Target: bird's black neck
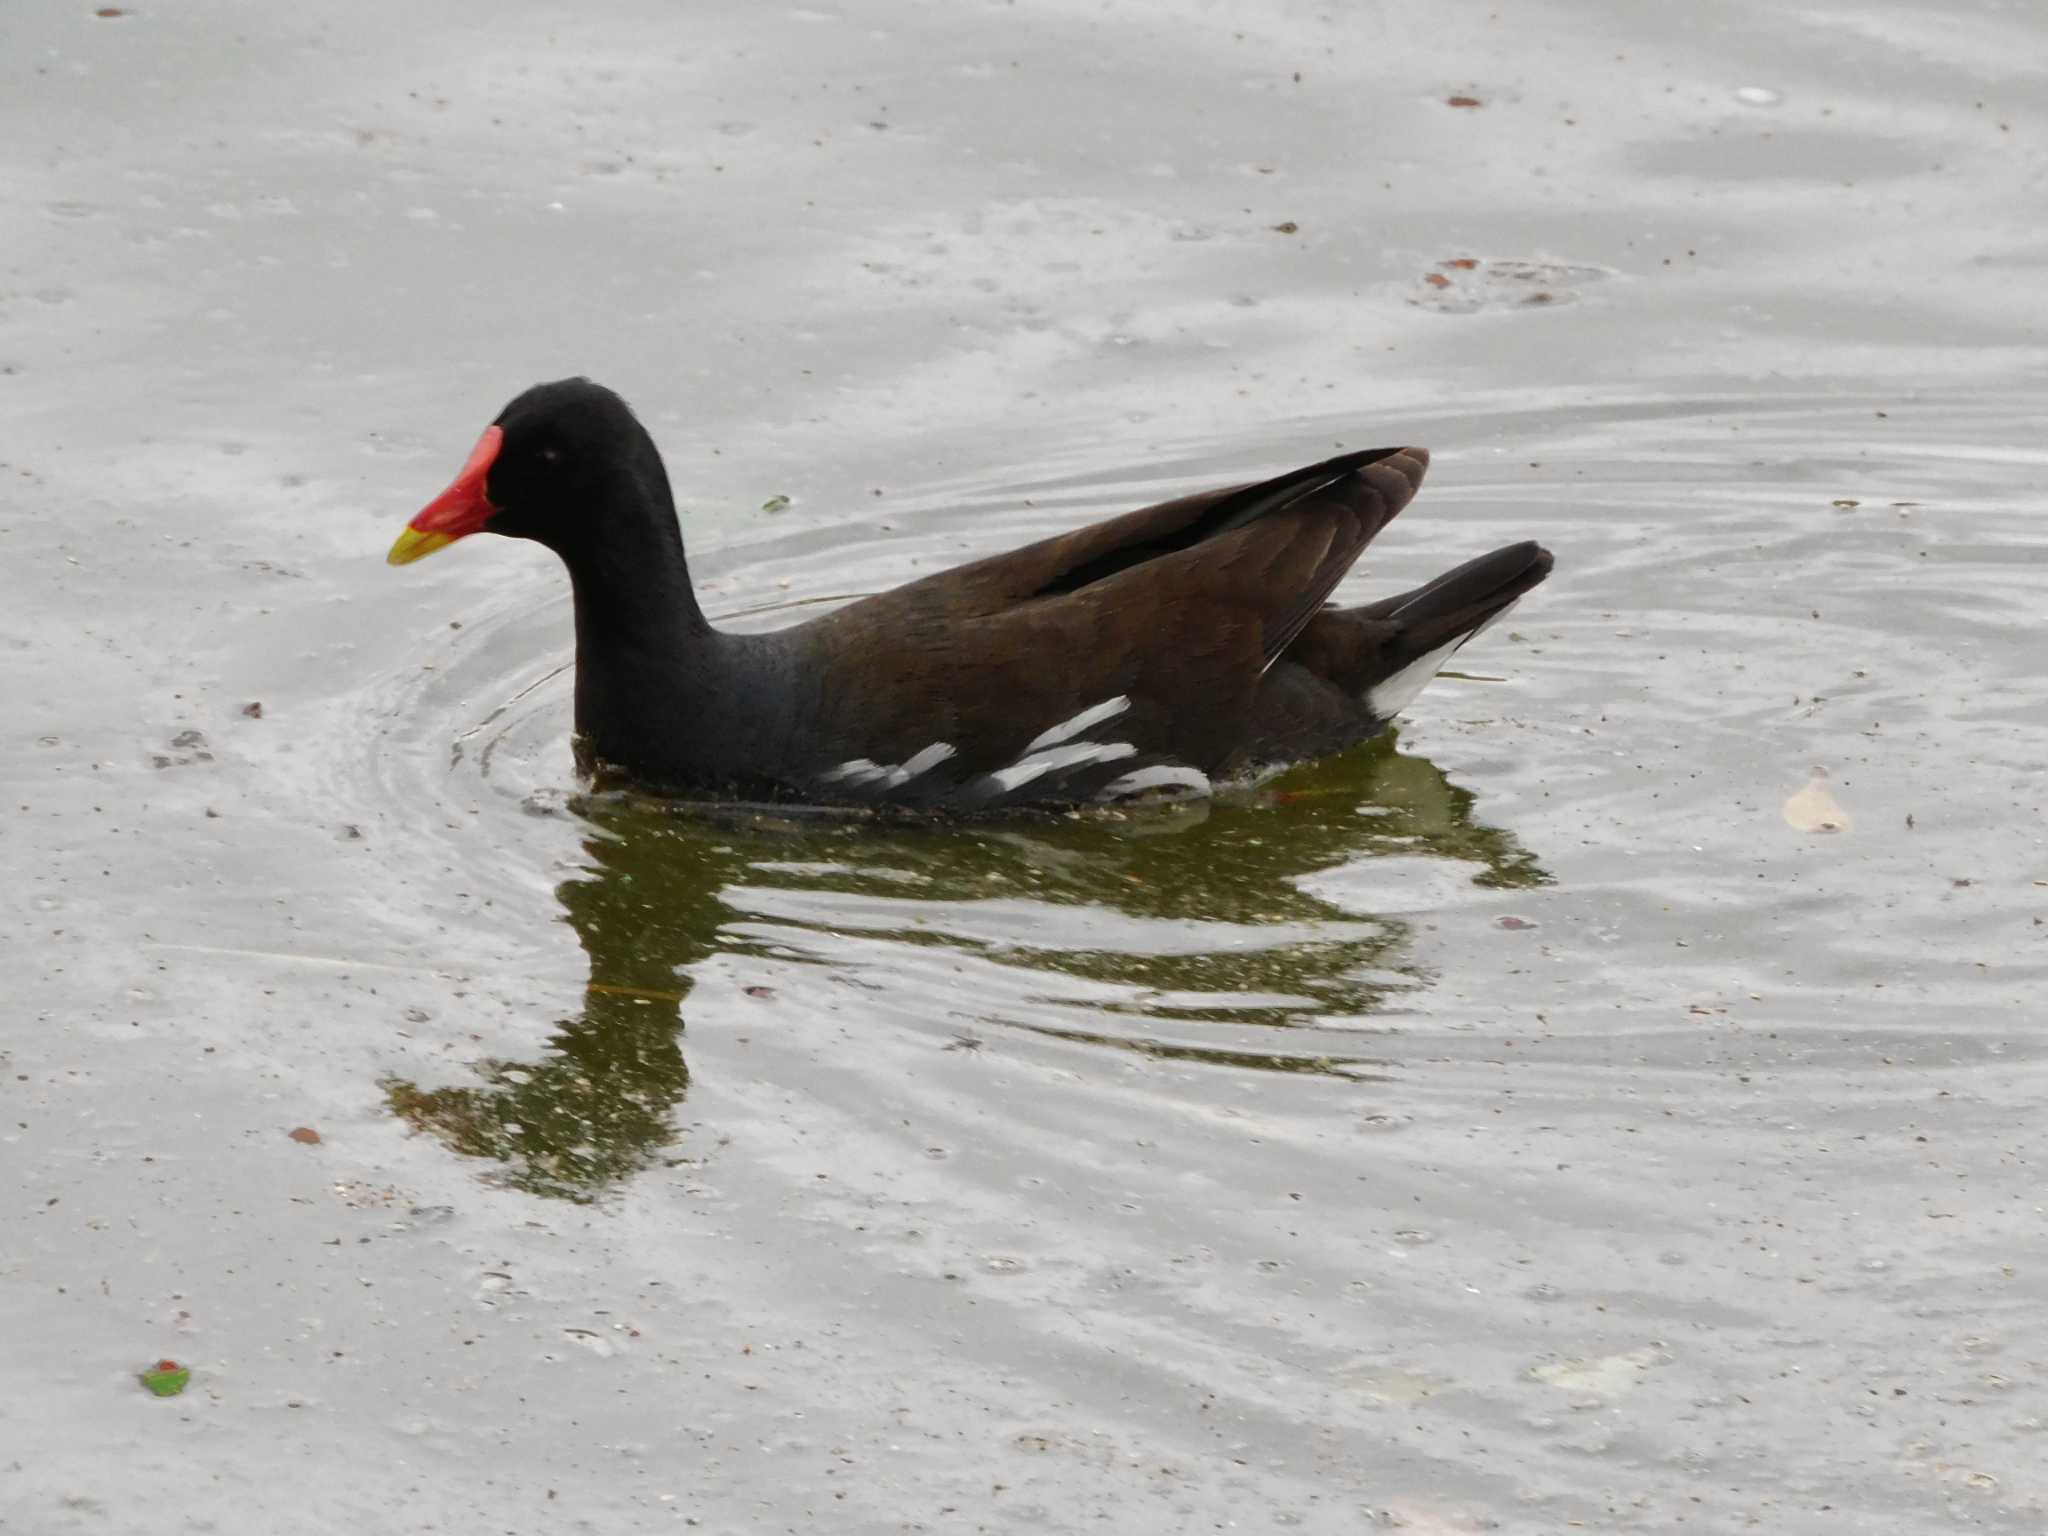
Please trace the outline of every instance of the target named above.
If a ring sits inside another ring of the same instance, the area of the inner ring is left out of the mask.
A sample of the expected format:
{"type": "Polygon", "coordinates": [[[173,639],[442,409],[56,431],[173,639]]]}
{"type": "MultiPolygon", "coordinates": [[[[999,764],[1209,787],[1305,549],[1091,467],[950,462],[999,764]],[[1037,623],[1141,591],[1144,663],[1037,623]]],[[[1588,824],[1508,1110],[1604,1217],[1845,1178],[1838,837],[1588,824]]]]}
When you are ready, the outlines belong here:
{"type": "Polygon", "coordinates": [[[571,577],[577,642],[576,731],[597,759],[632,768],[649,743],[687,732],[709,690],[717,688],[723,638],[707,621],[695,597],[673,504],[656,459],[652,483],[641,477],[612,489],[619,500],[588,522],[596,536],[559,551],[571,577]]]}
{"type": "Polygon", "coordinates": [[[574,593],[578,645],[664,650],[670,653],[708,638],[713,632],[695,596],[679,531],[672,510],[660,518],[629,522],[608,529],[601,547],[564,553],[574,593]]]}

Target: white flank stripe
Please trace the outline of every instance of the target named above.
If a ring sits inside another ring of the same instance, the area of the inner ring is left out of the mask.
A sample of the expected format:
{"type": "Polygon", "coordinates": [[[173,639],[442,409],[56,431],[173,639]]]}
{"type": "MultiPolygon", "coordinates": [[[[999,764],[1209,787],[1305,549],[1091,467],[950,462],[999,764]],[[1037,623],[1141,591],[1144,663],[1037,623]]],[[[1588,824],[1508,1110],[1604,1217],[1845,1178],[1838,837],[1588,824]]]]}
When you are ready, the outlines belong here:
{"type": "Polygon", "coordinates": [[[846,762],[820,775],[820,782],[831,783],[844,780],[856,784],[865,784],[889,772],[869,759],[860,758],[846,762]]]}
{"type": "Polygon", "coordinates": [[[819,775],[820,784],[844,783],[859,788],[878,786],[885,791],[894,790],[956,755],[956,748],[949,743],[936,742],[923,749],[900,765],[883,766],[867,758],[853,759],[819,775]]]}
{"type": "Polygon", "coordinates": [[[1070,739],[1128,710],[1132,700],[1127,696],[1117,696],[1082,711],[1073,717],[1042,732],[1029,743],[1020,755],[1019,766],[1032,754],[1070,739]]]}
{"type": "Polygon", "coordinates": [[[1049,772],[1123,759],[1137,754],[1136,746],[1128,742],[1104,743],[1083,742],[1047,749],[987,775],[998,793],[1007,794],[1049,772]]]}
{"type": "Polygon", "coordinates": [[[956,755],[956,748],[946,742],[936,742],[922,750],[888,773],[885,780],[885,788],[895,789],[935,767],[956,755]]]}

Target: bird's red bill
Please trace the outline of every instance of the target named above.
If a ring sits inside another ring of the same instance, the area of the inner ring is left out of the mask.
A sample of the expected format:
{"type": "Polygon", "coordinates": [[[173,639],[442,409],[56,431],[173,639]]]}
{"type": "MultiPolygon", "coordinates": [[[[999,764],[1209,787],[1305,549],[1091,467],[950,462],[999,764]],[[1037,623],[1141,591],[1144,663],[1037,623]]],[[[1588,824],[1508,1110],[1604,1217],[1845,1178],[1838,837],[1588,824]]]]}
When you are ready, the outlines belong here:
{"type": "Polygon", "coordinates": [[[395,541],[386,558],[389,564],[402,566],[483,528],[497,508],[489,501],[486,490],[488,474],[501,449],[504,431],[495,424],[487,427],[455,480],[412,519],[395,541]]]}

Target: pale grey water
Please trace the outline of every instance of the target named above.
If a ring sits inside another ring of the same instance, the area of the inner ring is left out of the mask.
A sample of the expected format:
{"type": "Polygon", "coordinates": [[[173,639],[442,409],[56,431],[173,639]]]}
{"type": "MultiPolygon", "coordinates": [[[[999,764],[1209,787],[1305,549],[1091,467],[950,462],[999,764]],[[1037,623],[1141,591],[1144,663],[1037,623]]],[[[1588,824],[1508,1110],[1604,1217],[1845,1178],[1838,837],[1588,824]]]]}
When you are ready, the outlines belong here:
{"type": "Polygon", "coordinates": [[[4,1003],[0,1018],[0,1531],[274,1531],[1898,1531],[2048,1527],[2048,1237],[2040,1175],[2048,861],[2044,830],[2048,15],[2034,5],[922,5],[155,6],[37,4],[0,17],[0,644],[4,1003]],[[1398,740],[1202,813],[949,831],[702,823],[572,795],[560,573],[537,551],[481,540],[396,573],[381,553],[511,392],[572,370],[618,386],[664,444],[709,606],[753,623],[1193,485],[1373,442],[1429,444],[1432,480],[1345,595],[1383,593],[1508,538],[1544,538],[1558,574],[1415,706],[1398,740]],[[162,1354],[194,1367],[182,1398],[149,1398],[132,1373],[162,1354]]]}

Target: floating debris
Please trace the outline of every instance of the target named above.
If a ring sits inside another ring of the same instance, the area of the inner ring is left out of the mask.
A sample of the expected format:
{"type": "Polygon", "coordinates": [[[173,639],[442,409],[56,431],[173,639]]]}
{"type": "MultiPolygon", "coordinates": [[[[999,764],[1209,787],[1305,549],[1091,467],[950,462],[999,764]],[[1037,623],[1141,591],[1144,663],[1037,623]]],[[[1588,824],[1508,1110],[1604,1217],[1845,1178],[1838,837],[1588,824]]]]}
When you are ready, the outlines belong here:
{"type": "Polygon", "coordinates": [[[173,1359],[164,1358],[139,1373],[139,1379],[148,1391],[159,1397],[174,1397],[184,1391],[190,1380],[190,1370],[173,1359]]]}
{"type": "Polygon", "coordinates": [[[1811,833],[1833,833],[1852,830],[1853,822],[1849,814],[1836,800],[1828,786],[1826,771],[1817,767],[1808,783],[1784,802],[1782,812],[1785,822],[1796,830],[1811,833]]]}
{"type": "Polygon", "coordinates": [[[161,769],[185,766],[198,762],[208,762],[214,759],[202,732],[196,729],[186,729],[175,734],[170,740],[168,751],[151,754],[152,767],[161,769]]]}
{"type": "Polygon", "coordinates": [[[1444,260],[1422,275],[1420,289],[1408,302],[1442,313],[1463,314],[1491,308],[1541,306],[1576,302],[1581,287],[1614,276],[1610,268],[1532,259],[1459,257],[1444,260]]]}

